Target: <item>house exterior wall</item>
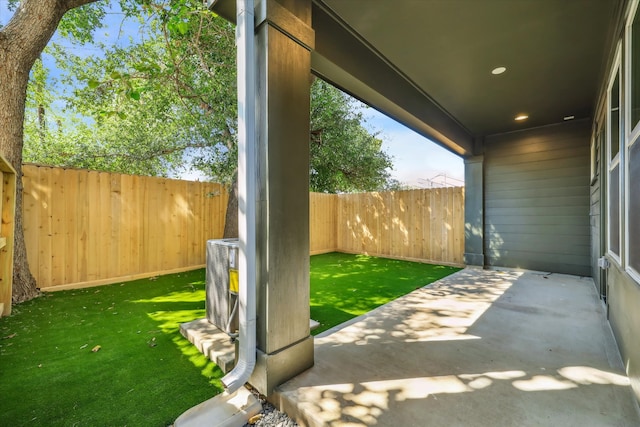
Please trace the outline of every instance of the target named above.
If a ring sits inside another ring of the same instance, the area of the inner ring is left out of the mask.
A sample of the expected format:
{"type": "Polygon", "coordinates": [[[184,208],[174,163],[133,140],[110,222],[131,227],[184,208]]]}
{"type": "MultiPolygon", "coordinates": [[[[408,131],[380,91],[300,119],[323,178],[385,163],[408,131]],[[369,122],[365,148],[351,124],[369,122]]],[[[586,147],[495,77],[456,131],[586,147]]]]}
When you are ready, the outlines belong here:
{"type": "Polygon", "coordinates": [[[484,249],[486,265],[529,269],[587,276],[591,276],[589,208],[590,204],[589,177],[590,121],[577,121],[487,137],[485,141],[484,188],[484,249]]]}
{"type": "MultiPolygon", "coordinates": [[[[596,265],[593,266],[594,281],[597,275],[601,282],[601,296],[606,295],[605,300],[610,324],[622,357],[622,361],[638,401],[640,401],[640,304],[640,281],[635,280],[624,268],[629,266],[629,253],[625,243],[637,240],[640,236],[631,234],[627,227],[628,223],[638,221],[637,217],[624,215],[626,205],[631,199],[624,193],[613,197],[608,186],[612,175],[610,161],[612,140],[616,137],[622,158],[618,166],[624,172],[618,182],[624,188],[638,183],[629,179],[628,174],[631,169],[631,163],[626,165],[626,147],[638,138],[638,128],[630,123],[628,112],[631,98],[629,65],[637,66],[637,58],[631,58],[631,52],[625,49],[618,50],[617,46],[624,46],[623,39],[628,45],[632,32],[625,32],[625,25],[633,21],[633,1],[623,1],[621,5],[621,10],[615,32],[616,36],[611,42],[607,69],[601,85],[601,96],[597,103],[603,113],[598,126],[594,126],[593,138],[597,148],[592,152],[596,175],[591,186],[592,254],[606,255],[609,261],[609,268],[602,273],[596,265]],[[620,81],[621,89],[619,93],[621,103],[619,107],[622,112],[617,120],[611,118],[608,94],[614,91],[609,88],[617,66],[621,67],[620,81]],[[610,254],[612,245],[608,243],[610,223],[617,223],[621,228],[618,251],[618,259],[610,254]],[[623,215],[617,220],[611,221],[609,210],[612,200],[619,200],[623,215]],[[617,129],[624,130],[619,135],[617,129]]],[[[633,55],[637,56],[637,49],[633,55]]]]}
{"type": "Polygon", "coordinates": [[[640,402],[640,338],[640,290],[640,286],[621,269],[615,263],[611,263],[611,267],[607,270],[608,292],[609,320],[621,354],[623,363],[637,398],[640,402]]]}
{"type": "Polygon", "coordinates": [[[595,142],[595,148],[592,152],[596,175],[591,184],[592,252],[595,261],[595,254],[606,255],[609,261],[609,268],[603,272],[594,264],[594,280],[601,279],[600,291],[607,306],[608,318],[618,346],[624,367],[629,378],[637,399],[640,401],[640,309],[640,282],[634,280],[624,267],[628,262],[629,253],[624,245],[626,241],[640,236],[631,236],[625,226],[627,221],[639,221],[636,217],[623,217],[623,221],[617,221],[622,228],[620,240],[622,245],[618,250],[622,258],[617,259],[609,253],[611,245],[607,243],[611,219],[609,213],[609,204],[616,199],[621,200],[622,211],[628,201],[625,197],[611,197],[608,182],[611,178],[609,159],[612,136],[612,127],[625,130],[618,137],[622,158],[621,164],[624,172],[624,179],[627,180],[626,154],[625,147],[637,138],[637,132],[632,129],[626,111],[630,103],[629,77],[626,66],[638,59],[629,57],[630,52],[625,50],[617,51],[617,47],[627,35],[625,31],[625,24],[631,21],[632,11],[630,7],[633,2],[625,1],[621,6],[621,11],[615,32],[617,36],[612,41],[608,61],[608,66],[602,84],[601,96],[597,103],[603,113],[599,126],[595,126],[592,137],[595,142]],[[621,114],[617,123],[608,116],[608,88],[617,65],[621,67],[621,114]],[[620,53],[619,63],[616,65],[616,52],[620,53]]]}

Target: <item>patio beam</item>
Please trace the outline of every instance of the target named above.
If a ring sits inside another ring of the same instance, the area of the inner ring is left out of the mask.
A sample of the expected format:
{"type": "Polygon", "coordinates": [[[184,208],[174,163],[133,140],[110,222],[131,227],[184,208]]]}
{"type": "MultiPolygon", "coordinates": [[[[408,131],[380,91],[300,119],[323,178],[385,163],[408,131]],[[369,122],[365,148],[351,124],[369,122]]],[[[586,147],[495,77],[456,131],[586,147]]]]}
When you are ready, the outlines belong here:
{"type": "Polygon", "coordinates": [[[473,136],[460,122],[445,110],[407,76],[346,24],[327,6],[320,0],[314,0],[313,15],[313,27],[316,33],[316,47],[312,54],[312,68],[314,73],[401,123],[453,153],[466,157],[473,154],[473,136]]]}
{"type": "MultiPolygon", "coordinates": [[[[321,0],[312,0],[313,6],[307,11],[301,12],[314,21],[309,23],[315,33],[315,45],[311,55],[311,70],[318,76],[380,111],[455,154],[466,157],[474,154],[474,137],[459,121],[446,111],[396,67],[353,31],[321,0]]],[[[216,13],[231,21],[235,21],[235,0],[210,0],[216,13]]],[[[300,2],[293,0],[278,0],[279,3],[293,9],[295,14],[301,14],[298,3],[305,4],[307,0],[300,2]]]]}

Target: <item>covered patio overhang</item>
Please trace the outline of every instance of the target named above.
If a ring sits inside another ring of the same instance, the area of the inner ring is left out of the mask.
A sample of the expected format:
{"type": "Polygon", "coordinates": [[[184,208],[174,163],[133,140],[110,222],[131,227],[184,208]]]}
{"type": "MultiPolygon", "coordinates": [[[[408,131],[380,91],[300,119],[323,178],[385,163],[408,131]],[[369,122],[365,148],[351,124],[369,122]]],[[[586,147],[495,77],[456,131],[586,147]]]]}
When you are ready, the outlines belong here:
{"type": "MultiPolygon", "coordinates": [[[[588,197],[588,153],[591,124],[605,78],[625,0],[571,0],[507,1],[501,0],[407,0],[403,1],[333,0],[257,0],[255,17],[257,84],[258,191],[256,203],[258,316],[257,327],[258,361],[251,383],[268,396],[279,384],[313,365],[314,349],[308,326],[308,165],[309,75],[315,74],[465,159],[466,170],[465,227],[465,262],[471,265],[497,265],[582,274],[589,262],[588,197]],[[537,208],[567,217],[570,238],[566,241],[579,252],[544,253],[563,242],[553,242],[555,216],[546,224],[524,224],[525,231],[515,230],[514,217],[538,217],[537,208]],[[538,206],[543,198],[566,200],[578,193],[575,206],[538,206]],[[546,176],[549,162],[557,162],[556,170],[567,169],[576,176],[546,176]],[[529,263],[529,252],[518,245],[530,237],[538,257],[529,263]],[[514,180],[531,183],[539,180],[545,188],[509,187],[514,180]],[[522,156],[531,161],[520,170],[509,165],[522,156]],[[487,172],[487,163],[503,174],[497,178],[487,172]],[[576,182],[562,187],[566,193],[557,192],[559,182],[576,182]],[[524,202],[517,194],[525,190],[524,202]]],[[[210,1],[215,12],[234,21],[235,0],[210,1]]]]}
{"type": "MultiPolygon", "coordinates": [[[[608,53],[613,42],[616,20],[622,12],[624,1],[576,0],[509,1],[499,0],[470,1],[408,0],[403,1],[331,0],[260,0],[295,11],[307,6],[316,44],[311,54],[311,71],[317,75],[451,151],[464,157],[482,153],[482,141],[485,136],[564,122],[566,116],[577,120],[592,117],[607,65],[608,53]],[[504,74],[491,74],[497,67],[506,67],[504,74]],[[528,114],[528,120],[514,120],[518,114],[528,114]]],[[[235,0],[218,0],[214,10],[231,21],[235,20],[235,0]]]]}

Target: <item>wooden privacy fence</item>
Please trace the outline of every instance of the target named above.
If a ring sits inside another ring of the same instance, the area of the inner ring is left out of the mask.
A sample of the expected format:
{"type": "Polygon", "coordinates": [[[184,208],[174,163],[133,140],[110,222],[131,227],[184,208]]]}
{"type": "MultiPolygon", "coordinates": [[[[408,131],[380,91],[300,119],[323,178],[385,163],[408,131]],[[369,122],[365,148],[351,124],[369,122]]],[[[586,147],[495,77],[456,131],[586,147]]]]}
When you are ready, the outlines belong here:
{"type": "Polygon", "coordinates": [[[66,285],[99,284],[195,268],[205,264],[205,243],[207,239],[220,238],[223,234],[227,195],[220,184],[135,176],[80,170],[23,165],[24,200],[23,208],[25,237],[30,267],[40,288],[44,289],[66,285]]]}
{"type": "MultiPolygon", "coordinates": [[[[223,187],[218,184],[116,174],[92,171],[23,165],[24,200],[23,208],[25,237],[30,267],[41,288],[47,290],[96,285],[204,267],[207,240],[222,238],[228,196],[223,187]]],[[[464,245],[464,193],[462,187],[438,189],[337,195],[310,193],[310,254],[340,251],[449,264],[462,264],[464,245]]]]}
{"type": "Polygon", "coordinates": [[[0,154],[0,317],[11,314],[11,307],[14,243],[14,220],[16,196],[16,175],[15,171],[9,162],[0,154]]]}
{"type": "Polygon", "coordinates": [[[464,187],[451,187],[435,189],[424,189],[390,192],[331,195],[311,195],[311,253],[328,252],[334,250],[353,253],[364,253],[372,255],[448,264],[462,265],[464,248],[464,187]]]}
{"type": "Polygon", "coordinates": [[[336,251],[340,250],[338,244],[338,215],[337,217],[339,203],[338,196],[334,194],[310,193],[310,221],[309,225],[310,231],[310,251],[311,255],[336,251]]]}

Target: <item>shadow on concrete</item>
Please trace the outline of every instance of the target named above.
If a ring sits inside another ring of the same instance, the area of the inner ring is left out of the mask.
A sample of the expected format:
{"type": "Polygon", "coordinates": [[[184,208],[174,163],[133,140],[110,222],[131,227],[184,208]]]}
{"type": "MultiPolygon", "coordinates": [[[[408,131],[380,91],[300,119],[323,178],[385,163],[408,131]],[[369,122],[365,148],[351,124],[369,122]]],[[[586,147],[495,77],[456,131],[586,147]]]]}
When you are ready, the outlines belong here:
{"type": "Polygon", "coordinates": [[[541,273],[466,269],[390,303],[352,321],[342,329],[316,337],[314,367],[281,386],[273,399],[291,416],[304,425],[317,426],[559,426],[640,426],[640,416],[609,327],[591,279],[572,276],[541,273]]]}

